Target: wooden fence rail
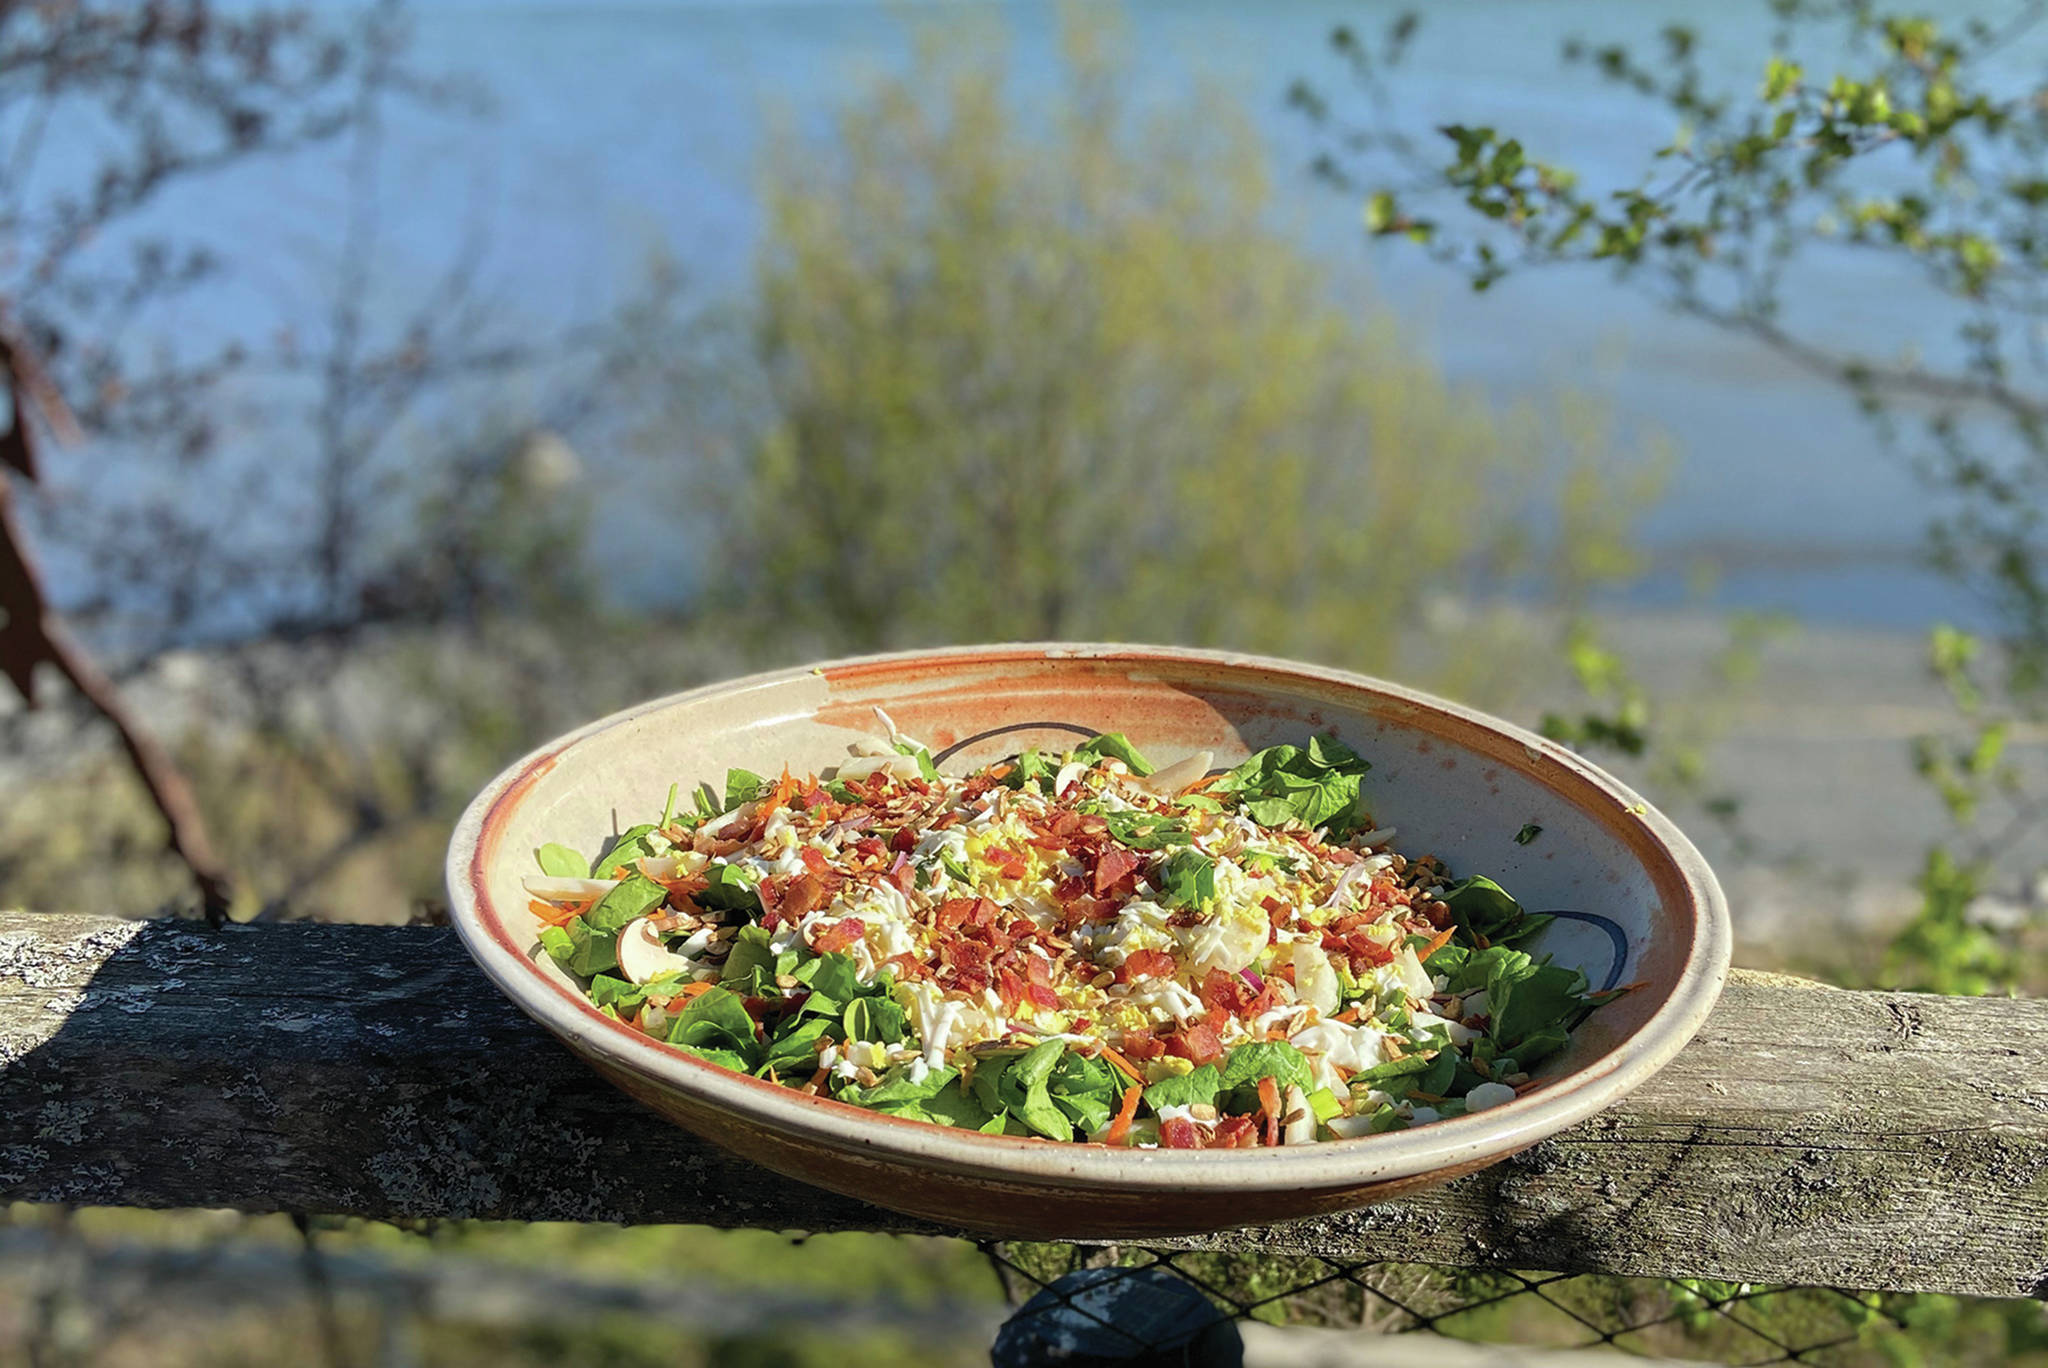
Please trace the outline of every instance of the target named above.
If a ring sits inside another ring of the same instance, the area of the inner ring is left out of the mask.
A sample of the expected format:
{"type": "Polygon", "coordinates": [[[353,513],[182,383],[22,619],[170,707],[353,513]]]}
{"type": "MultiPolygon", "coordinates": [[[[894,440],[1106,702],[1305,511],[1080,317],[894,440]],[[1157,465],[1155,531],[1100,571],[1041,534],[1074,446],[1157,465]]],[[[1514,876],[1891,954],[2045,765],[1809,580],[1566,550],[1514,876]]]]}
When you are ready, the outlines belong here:
{"type": "MultiPolygon", "coordinates": [[[[443,1218],[689,1223],[776,1229],[950,1232],[772,1175],[670,1128],[616,1094],[493,990],[445,930],[308,925],[223,929],[73,915],[0,913],[0,1200],[443,1218]]],[[[1738,972],[1708,1026],[1679,1059],[1619,1106],[1512,1160],[1440,1190],[1338,1217],[1161,1244],[1458,1264],[2007,1296],[2048,1296],[2048,1003],[1844,991],[1777,976],[1738,972]]]]}

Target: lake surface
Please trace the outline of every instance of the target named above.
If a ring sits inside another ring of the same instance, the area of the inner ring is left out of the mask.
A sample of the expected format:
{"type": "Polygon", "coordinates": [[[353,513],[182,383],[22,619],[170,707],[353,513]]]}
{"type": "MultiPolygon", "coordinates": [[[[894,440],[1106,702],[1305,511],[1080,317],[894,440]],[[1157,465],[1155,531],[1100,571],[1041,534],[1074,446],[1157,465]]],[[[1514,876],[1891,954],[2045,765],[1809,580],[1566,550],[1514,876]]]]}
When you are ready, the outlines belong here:
{"type": "MultiPolygon", "coordinates": [[[[1679,456],[1668,496],[1643,525],[1658,567],[1631,601],[1789,610],[1814,620],[1912,628],[1938,616],[1975,618],[1968,602],[1914,565],[1927,508],[1911,474],[1885,457],[1843,393],[1744,341],[1672,317],[1596,270],[1515,277],[1481,297],[1407,246],[1364,241],[1355,204],[1306,175],[1315,135],[1282,101],[1294,77],[1342,89],[1325,37],[1339,21],[1377,33],[1396,6],[1278,1],[1138,0],[1125,6],[1132,102],[1140,107],[1181,101],[1205,78],[1247,107],[1271,145],[1278,217],[1338,273],[1362,273],[1450,376],[1504,399],[1572,384],[1608,397],[1623,433],[1664,433],[1679,456]],[[1704,557],[1723,567],[1703,596],[1690,571],[1704,557]]],[[[481,280],[508,312],[551,326],[602,316],[640,287],[657,248],[678,259],[704,297],[743,290],[759,221],[752,188],[763,132],[772,113],[815,126],[878,73],[901,68],[919,27],[1000,23],[1009,30],[1015,91],[1027,103],[1057,81],[1056,10],[1048,5],[815,3],[575,4],[420,4],[413,57],[421,67],[472,76],[493,94],[488,116],[394,119],[381,168],[380,272],[371,308],[398,318],[474,232],[484,245],[481,280]]],[[[1520,131],[1533,154],[1582,168],[1591,180],[1630,181],[1671,130],[1654,111],[1558,60],[1563,38],[1628,42],[1652,53],[1660,27],[1679,20],[1704,26],[1706,68],[1738,91],[1755,85],[1770,31],[1763,5],[1714,7],[1635,0],[1492,0],[1432,6],[1399,87],[1413,125],[1494,122],[1520,131]]],[[[338,149],[246,171],[158,206],[159,220],[200,231],[234,254],[234,276],[183,308],[176,325],[190,336],[264,335],[314,319],[348,189],[338,149]]],[[[1899,275],[1869,258],[1816,260],[1791,303],[1826,338],[1929,335],[1930,304],[1899,275]]]]}

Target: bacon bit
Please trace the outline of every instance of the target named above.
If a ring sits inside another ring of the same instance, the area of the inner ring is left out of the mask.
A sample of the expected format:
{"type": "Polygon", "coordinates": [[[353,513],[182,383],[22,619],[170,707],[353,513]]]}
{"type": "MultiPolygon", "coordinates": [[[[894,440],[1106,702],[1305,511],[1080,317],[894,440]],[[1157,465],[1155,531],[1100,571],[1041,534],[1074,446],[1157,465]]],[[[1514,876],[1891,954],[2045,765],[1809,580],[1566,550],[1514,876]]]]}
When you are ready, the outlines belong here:
{"type": "Polygon", "coordinates": [[[1293,918],[1294,911],[1293,907],[1274,896],[1268,895],[1261,899],[1261,906],[1268,912],[1270,924],[1277,930],[1293,918]]]}
{"type": "Polygon", "coordinates": [[[1024,996],[1034,1005],[1047,1011],[1057,1010],[1060,1004],[1060,1000],[1056,992],[1050,987],[1039,984],[1027,984],[1024,996]]]}
{"type": "Polygon", "coordinates": [[[887,880],[901,892],[907,895],[913,891],[915,872],[913,864],[908,854],[898,853],[886,876],[887,880]]]}
{"type": "Polygon", "coordinates": [[[1142,977],[1163,977],[1172,975],[1175,967],[1173,957],[1163,950],[1140,949],[1129,953],[1116,971],[1118,983],[1130,983],[1142,977]]]}
{"type": "Polygon", "coordinates": [[[805,846],[799,851],[799,857],[804,866],[812,873],[821,875],[830,871],[830,862],[825,853],[815,847],[805,846]]]}
{"type": "Polygon", "coordinates": [[[1022,979],[1010,969],[1002,968],[997,971],[996,981],[999,998],[1006,1014],[1013,1015],[1025,996],[1025,985],[1022,979]]]}
{"type": "Polygon", "coordinates": [[[1166,1052],[1189,1060],[1198,1066],[1221,1057],[1224,1051],[1216,1031],[1206,1023],[1198,1023],[1166,1038],[1164,1044],[1166,1052]]]}
{"type": "Polygon", "coordinates": [[[924,976],[927,967],[913,952],[904,952],[884,960],[878,968],[893,968],[897,970],[896,976],[899,981],[910,981],[924,976]]]}
{"type": "Polygon", "coordinates": [[[1069,1029],[1075,1031],[1082,1031],[1093,1025],[1093,1018],[1089,1016],[1078,1016],[1073,1019],[1069,1029]]]}
{"type": "Polygon", "coordinates": [[[1277,1083],[1270,1075],[1259,1078],[1257,1089],[1262,1112],[1265,1118],[1265,1129],[1264,1138],[1266,1146],[1277,1146],[1279,1142],[1279,1125],[1281,1113],[1281,1100],[1277,1083]]]}
{"type": "Polygon", "coordinates": [[[1185,1118],[1176,1117],[1163,1120],[1160,1126],[1160,1143],[1163,1148],[1178,1149],[1202,1149],[1202,1135],[1193,1122],[1185,1118]]]}
{"type": "MultiPolygon", "coordinates": [[[[1148,1030],[1134,1029],[1123,1034],[1122,1054],[1136,1060],[1150,1060],[1158,1058],[1164,1053],[1164,1046],[1148,1030]]],[[[1114,1053],[1105,1047],[1106,1054],[1114,1053]]],[[[1137,1071],[1132,1069],[1134,1076],[1137,1071]]]]}
{"type": "Polygon", "coordinates": [[[1112,1145],[1124,1144],[1131,1128],[1143,1091],[1142,1086],[1135,1085],[1125,1090],[1120,1108],[1105,1134],[1105,1143],[1112,1145]]]}
{"type": "Polygon", "coordinates": [[[1093,875],[1092,891],[1099,897],[1108,894],[1127,881],[1135,888],[1135,874],[1143,863],[1139,856],[1119,846],[1112,846],[1104,851],[1098,860],[1093,875]]]}
{"type": "Polygon", "coordinates": [[[1039,986],[1045,986],[1051,984],[1051,972],[1052,966],[1050,961],[1037,955],[1030,955],[1025,958],[1026,967],[1025,976],[1029,983],[1039,986]]]}
{"type": "Polygon", "coordinates": [[[777,910],[781,919],[794,922],[826,903],[826,890],[821,880],[808,872],[793,879],[783,892],[777,910]]]}
{"type": "Polygon", "coordinates": [[[974,900],[969,898],[957,897],[943,900],[935,910],[933,916],[934,928],[942,932],[950,930],[962,924],[974,906],[974,900]]]}
{"type": "Polygon", "coordinates": [[[864,937],[866,929],[864,922],[858,917],[846,917],[820,933],[812,943],[812,948],[821,954],[842,951],[864,937]]]}
{"type": "Polygon", "coordinates": [[[911,852],[918,842],[918,834],[914,825],[907,823],[895,832],[888,842],[888,849],[898,852],[911,852]]]}
{"type": "Polygon", "coordinates": [[[1455,932],[1455,926],[1447,926],[1439,931],[1418,953],[1418,960],[1425,964],[1431,956],[1448,944],[1455,932]]]}
{"type": "Polygon", "coordinates": [[[1201,999],[1211,1012],[1241,1018],[1249,1018],[1257,1015],[1271,1005],[1273,994],[1271,989],[1263,986],[1256,990],[1240,976],[1218,969],[1210,969],[1200,987],[1201,999]]]}
{"type": "Polygon", "coordinates": [[[1208,1145],[1209,1148],[1253,1148],[1259,1145],[1258,1124],[1254,1118],[1247,1116],[1226,1116],[1220,1120],[1208,1145]]]}

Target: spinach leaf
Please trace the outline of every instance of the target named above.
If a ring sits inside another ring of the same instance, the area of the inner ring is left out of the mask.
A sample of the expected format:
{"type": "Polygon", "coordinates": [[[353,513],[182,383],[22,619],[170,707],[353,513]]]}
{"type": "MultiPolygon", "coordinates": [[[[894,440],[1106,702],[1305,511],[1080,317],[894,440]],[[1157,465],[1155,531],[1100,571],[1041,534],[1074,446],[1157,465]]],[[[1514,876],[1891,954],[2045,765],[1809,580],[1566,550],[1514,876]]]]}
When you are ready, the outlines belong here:
{"type": "Polygon", "coordinates": [[[1162,889],[1162,905],[1168,908],[1201,907],[1215,898],[1215,861],[1192,847],[1184,847],[1168,857],[1156,881],[1162,889]]]}
{"type": "Polygon", "coordinates": [[[1456,921],[1468,931],[1483,936],[1493,945],[1512,945],[1527,941],[1554,919],[1546,915],[1527,914],[1515,899],[1490,878],[1473,875],[1450,886],[1437,896],[1450,908],[1456,921]]]}
{"type": "Polygon", "coordinates": [[[719,811],[728,812],[744,804],[755,800],[774,786],[769,781],[758,774],[743,769],[733,768],[728,770],[725,782],[724,807],[719,811]]]}
{"type": "Polygon", "coordinates": [[[1514,838],[1516,844],[1526,846],[1535,840],[1543,832],[1543,827],[1534,823],[1528,823],[1521,827],[1514,838]]]}
{"type": "Polygon", "coordinates": [[[1073,752],[1076,757],[1102,758],[1115,758],[1121,760],[1132,773],[1142,777],[1153,773],[1155,769],[1136,749],[1122,732],[1102,733],[1084,743],[1073,752]]]}
{"type": "Polygon", "coordinates": [[[958,1078],[958,1070],[944,1066],[930,1069],[921,1081],[912,1081],[905,1066],[899,1065],[890,1069],[875,1086],[866,1088],[854,1086],[834,1094],[841,1100],[872,1109],[896,1104],[925,1102],[953,1083],[958,1078]]]}
{"type": "Polygon", "coordinates": [[[708,1047],[734,1051],[747,1059],[742,1071],[750,1071],[764,1052],[756,1034],[756,1025],[737,995],[722,987],[715,987],[695,997],[674,1020],[667,1037],[670,1044],[702,1048],[708,1047]]]}
{"type": "Polygon", "coordinates": [[[727,1048],[715,1046],[701,1046],[684,1044],[678,1047],[685,1052],[735,1072],[744,1073],[752,1072],[752,1059],[746,1054],[727,1048]]]}
{"type": "Polygon", "coordinates": [[[658,882],[636,873],[623,880],[582,916],[594,931],[616,934],[628,924],[661,904],[666,899],[666,889],[658,882]]]}
{"type": "Polygon", "coordinates": [[[581,916],[558,928],[545,928],[541,934],[540,941],[557,963],[569,972],[585,978],[617,969],[616,934],[595,933],[581,916]]]}
{"type": "Polygon", "coordinates": [[[537,862],[543,873],[551,877],[577,879],[591,877],[590,863],[578,852],[563,845],[549,842],[534,851],[537,862]]]}
{"type": "Polygon", "coordinates": [[[1499,960],[1487,981],[1489,1037],[1499,1055],[1512,1055],[1524,1068],[1564,1047],[1571,1019],[1589,1005],[1586,978],[1580,971],[1520,956],[1521,963],[1499,960]]]}
{"type": "Polygon", "coordinates": [[[1086,1057],[1070,1050],[1060,1058],[1048,1076],[1047,1090],[1052,1101],[1082,1133],[1092,1133],[1107,1124],[1121,1098],[1119,1078],[1104,1061],[1086,1057]]]}
{"type": "Polygon", "coordinates": [[[990,1112],[1004,1111],[1032,1131],[1051,1139],[1068,1140],[1073,1137],[1073,1124],[1068,1115],[1052,1102],[1047,1080],[1067,1047],[1061,1040],[1045,1041],[1008,1062],[991,1085],[982,1076],[991,1061],[985,1060],[975,1073],[975,1098],[990,1112]]]}
{"type": "Polygon", "coordinates": [[[707,886],[692,897],[699,906],[709,910],[737,912],[752,918],[758,918],[764,910],[756,890],[760,876],[747,867],[729,864],[712,864],[706,870],[707,886]]]}
{"type": "Polygon", "coordinates": [[[1130,849],[1151,851],[1177,845],[1186,845],[1192,838],[1191,830],[1184,821],[1164,814],[1137,809],[1101,811],[1111,835],[1130,849]]]}
{"type": "Polygon", "coordinates": [[[792,1016],[785,1021],[768,1044],[759,1072],[764,1073],[771,1068],[780,1076],[802,1084],[816,1071],[818,1053],[817,1042],[821,1039],[839,1040],[837,1023],[826,1017],[814,1016],[792,1016]]]}
{"type": "Polygon", "coordinates": [[[1284,744],[1257,752],[1217,781],[1211,792],[1237,794],[1247,815],[1263,826],[1277,826],[1293,818],[1311,828],[1328,827],[1333,837],[1347,834],[1359,826],[1360,781],[1371,766],[1342,742],[1314,736],[1306,749],[1284,744]]]}
{"type": "Polygon", "coordinates": [[[693,795],[699,822],[721,815],[727,808],[720,806],[718,792],[707,783],[700,783],[693,795]]]}
{"type": "Polygon", "coordinates": [[[623,1013],[630,1013],[649,1001],[667,1001],[675,996],[688,981],[680,970],[662,973],[645,984],[634,984],[608,973],[600,973],[593,977],[589,987],[589,993],[595,1005],[615,1007],[623,1013]]]}
{"type": "Polygon", "coordinates": [[[1163,1107],[1214,1103],[1222,1087],[1222,1076],[1213,1064],[1204,1064],[1185,1074],[1163,1079],[1148,1086],[1143,1095],[1146,1104],[1155,1114],[1163,1107]]]}
{"type": "Polygon", "coordinates": [[[1056,768],[1036,747],[1028,748],[1017,757],[1009,773],[1004,776],[1003,783],[1012,790],[1021,790],[1028,784],[1036,783],[1042,786],[1055,777],[1056,768]]]}
{"type": "Polygon", "coordinates": [[[814,1002],[834,1016],[854,1000],[887,993],[887,986],[879,976],[874,985],[863,984],[858,977],[857,965],[850,956],[840,952],[834,952],[804,960],[792,972],[799,982],[811,990],[814,1002]]]}
{"type": "Polygon", "coordinates": [[[904,1041],[909,1034],[908,1019],[902,1008],[886,997],[869,996],[854,999],[845,1007],[842,1021],[848,1039],[890,1045],[904,1041]]]}
{"type": "Polygon", "coordinates": [[[991,1119],[991,1115],[966,1093],[956,1076],[941,1089],[918,1105],[922,1113],[921,1118],[937,1123],[975,1129],[985,1126],[991,1119]]]}
{"type": "Polygon", "coordinates": [[[1258,1079],[1272,1076],[1281,1087],[1298,1086],[1306,1090],[1312,1086],[1312,1075],[1306,1058],[1296,1046],[1283,1042],[1249,1042],[1236,1046],[1227,1058],[1221,1074],[1221,1088],[1227,1091],[1250,1085],[1255,1086],[1258,1079]]]}
{"type": "Polygon", "coordinates": [[[651,855],[653,851],[648,839],[657,829],[653,824],[642,824],[628,829],[610,842],[599,857],[591,863],[593,877],[610,877],[613,871],[634,861],[651,855]]]}
{"type": "Polygon", "coordinates": [[[743,996],[774,997],[782,991],[774,982],[778,976],[791,973],[797,968],[801,955],[796,948],[785,949],[778,954],[770,946],[770,932],[758,925],[748,925],[740,930],[721,973],[721,982],[743,996]]]}

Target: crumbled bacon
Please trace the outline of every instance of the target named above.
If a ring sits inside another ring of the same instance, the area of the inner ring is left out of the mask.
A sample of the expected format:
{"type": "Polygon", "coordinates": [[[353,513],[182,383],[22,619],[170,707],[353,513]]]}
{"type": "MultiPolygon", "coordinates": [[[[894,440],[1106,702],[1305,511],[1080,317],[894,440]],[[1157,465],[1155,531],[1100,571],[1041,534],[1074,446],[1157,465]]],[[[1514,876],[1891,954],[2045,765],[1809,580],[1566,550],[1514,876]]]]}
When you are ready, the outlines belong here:
{"type": "Polygon", "coordinates": [[[865,923],[857,917],[845,917],[820,933],[812,943],[812,948],[821,954],[842,951],[863,939],[866,931],[865,923]]]}
{"type": "Polygon", "coordinates": [[[1173,974],[1175,963],[1172,955],[1162,950],[1140,949],[1129,953],[1117,970],[1117,981],[1127,983],[1143,977],[1165,977],[1173,974]]]}
{"type": "Polygon", "coordinates": [[[1174,1117],[1163,1120],[1160,1124],[1160,1143],[1163,1148],[1198,1149],[1203,1147],[1203,1138],[1200,1128],[1186,1118],[1174,1117]]]}
{"type": "Polygon", "coordinates": [[[1197,1066],[1214,1061],[1224,1055],[1223,1047],[1215,1029],[1204,1021],[1188,1026],[1179,1032],[1164,1038],[1165,1053],[1188,1059],[1197,1066]]]}

